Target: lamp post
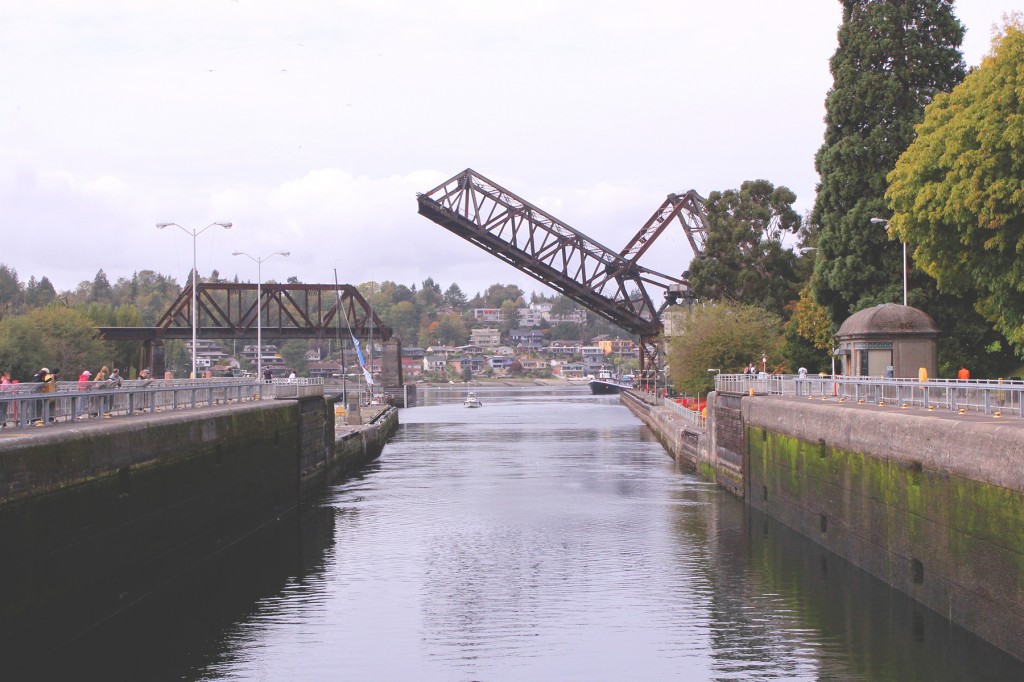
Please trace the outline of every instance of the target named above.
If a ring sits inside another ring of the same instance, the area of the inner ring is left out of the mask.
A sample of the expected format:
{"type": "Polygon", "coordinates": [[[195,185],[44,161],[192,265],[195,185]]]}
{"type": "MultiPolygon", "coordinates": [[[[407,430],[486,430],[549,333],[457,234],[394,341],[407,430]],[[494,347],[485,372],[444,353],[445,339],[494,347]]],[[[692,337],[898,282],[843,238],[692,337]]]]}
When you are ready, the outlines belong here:
{"type": "Polygon", "coordinates": [[[214,222],[200,229],[194,229],[190,230],[176,223],[170,222],[162,222],[156,224],[157,229],[163,229],[170,226],[177,227],[193,238],[192,296],[191,315],[192,337],[192,371],[191,376],[193,380],[197,378],[197,312],[196,269],[197,265],[196,252],[196,238],[210,227],[219,226],[229,230],[232,226],[232,222],[214,222]]]}
{"type": "Polygon", "coordinates": [[[275,255],[280,255],[287,258],[291,252],[284,251],[280,251],[272,253],[264,257],[256,257],[244,252],[236,251],[231,254],[235,256],[245,256],[256,263],[258,271],[257,277],[258,281],[257,296],[257,381],[262,381],[262,337],[261,330],[262,304],[261,287],[262,283],[261,270],[261,263],[275,255]]]}
{"type": "MultiPolygon", "coordinates": [[[[906,242],[901,239],[903,252],[902,254],[903,262],[903,305],[907,306],[907,257],[906,242]]],[[[889,220],[882,218],[875,217],[870,219],[870,222],[878,224],[884,224],[887,231],[889,230],[889,220]]]]}

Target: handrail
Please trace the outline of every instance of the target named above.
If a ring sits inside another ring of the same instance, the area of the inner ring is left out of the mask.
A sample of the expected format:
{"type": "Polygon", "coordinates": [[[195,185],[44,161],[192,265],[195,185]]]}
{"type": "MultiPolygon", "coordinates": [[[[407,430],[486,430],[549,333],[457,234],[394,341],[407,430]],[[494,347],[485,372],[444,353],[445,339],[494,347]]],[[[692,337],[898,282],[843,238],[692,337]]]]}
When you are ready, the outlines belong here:
{"type": "Polygon", "coordinates": [[[1017,380],[959,379],[936,379],[924,380],[909,378],[855,377],[841,375],[773,375],[721,374],[716,377],[716,390],[722,393],[757,395],[781,395],[804,396],[810,399],[847,401],[904,407],[919,407],[931,410],[944,409],[960,413],[979,412],[996,416],[1022,416],[1022,400],[1024,396],[1024,381],[1017,380]]]}
{"type": "Polygon", "coordinates": [[[162,412],[168,410],[213,406],[264,399],[304,397],[323,394],[323,378],[278,379],[267,382],[254,379],[212,378],[213,379],[123,380],[119,383],[64,381],[53,383],[53,390],[46,390],[51,384],[39,383],[20,383],[0,386],[0,426],[17,428],[63,422],[76,422],[125,414],[132,415],[141,412],[162,412]]]}

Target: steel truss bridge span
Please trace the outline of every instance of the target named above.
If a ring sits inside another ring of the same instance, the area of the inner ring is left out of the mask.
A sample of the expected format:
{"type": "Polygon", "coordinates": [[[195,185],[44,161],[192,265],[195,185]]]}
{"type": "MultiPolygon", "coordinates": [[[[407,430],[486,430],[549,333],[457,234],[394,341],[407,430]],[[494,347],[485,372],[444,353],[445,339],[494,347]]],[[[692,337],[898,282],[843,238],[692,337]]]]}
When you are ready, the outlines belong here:
{"type": "Polygon", "coordinates": [[[707,234],[704,201],[695,191],[671,195],[620,252],[611,250],[469,168],[426,193],[418,195],[418,213],[550,287],[625,330],[640,337],[640,369],[643,377],[650,378],[660,365],[659,335],[663,329],[661,315],[667,306],[691,297],[687,278],[663,274],[642,266],[638,261],[670,224],[677,220],[681,223],[696,256],[702,255],[707,234]]]}
{"type": "MultiPolygon", "coordinates": [[[[196,289],[196,330],[203,339],[234,339],[256,337],[258,321],[265,337],[284,339],[325,338],[339,332],[346,336],[350,330],[356,338],[387,340],[391,338],[392,330],[383,324],[357,289],[353,285],[312,284],[199,283],[196,289]],[[263,319],[257,318],[257,304],[263,319]]],[[[99,329],[99,337],[108,340],[191,339],[192,319],[192,286],[188,283],[153,328],[107,327],[99,329]]]]}

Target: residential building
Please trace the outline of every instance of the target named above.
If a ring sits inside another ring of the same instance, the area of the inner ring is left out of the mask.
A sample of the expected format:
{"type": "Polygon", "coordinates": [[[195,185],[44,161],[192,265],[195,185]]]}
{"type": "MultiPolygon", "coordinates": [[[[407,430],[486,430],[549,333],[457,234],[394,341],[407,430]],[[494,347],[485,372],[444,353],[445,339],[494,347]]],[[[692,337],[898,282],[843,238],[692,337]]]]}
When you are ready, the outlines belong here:
{"type": "Polygon", "coordinates": [[[500,308],[477,308],[473,310],[474,321],[484,322],[486,323],[493,322],[499,323],[504,322],[505,318],[504,314],[500,308]]]}
{"type": "Polygon", "coordinates": [[[597,346],[584,346],[579,349],[582,356],[582,362],[588,371],[595,371],[601,368],[605,363],[605,358],[603,350],[597,346]]]}
{"type": "MultiPolygon", "coordinates": [[[[519,317],[519,325],[522,327],[538,327],[545,318],[545,313],[540,309],[532,305],[527,308],[520,308],[517,310],[519,317]]],[[[550,305],[547,309],[550,310],[550,305]]]]}
{"type": "Polygon", "coordinates": [[[307,364],[307,370],[310,378],[329,378],[340,377],[342,372],[341,364],[329,361],[326,362],[315,361],[307,364]]]}
{"type": "Polygon", "coordinates": [[[558,362],[553,362],[551,368],[552,372],[555,376],[559,376],[563,378],[582,378],[586,373],[584,365],[580,363],[558,362]]]}
{"type": "Polygon", "coordinates": [[[423,373],[423,359],[421,358],[407,357],[403,355],[401,362],[404,377],[416,377],[423,373]]]}
{"type": "Polygon", "coordinates": [[[605,355],[618,355],[624,357],[635,357],[638,353],[637,345],[632,339],[604,338],[594,340],[595,345],[600,347],[605,355]]]}
{"type": "Polygon", "coordinates": [[[512,357],[506,356],[489,356],[487,359],[487,364],[491,369],[498,370],[506,370],[516,360],[512,357]]]}
{"type": "Polygon", "coordinates": [[[544,352],[554,356],[572,356],[580,353],[580,347],[577,342],[569,341],[553,341],[550,345],[541,349],[544,352]]]}
{"type": "Polygon", "coordinates": [[[517,358],[524,371],[541,372],[550,372],[551,368],[549,362],[543,360],[522,356],[517,358]]]}
{"type": "Polygon", "coordinates": [[[471,329],[470,340],[471,344],[477,345],[486,348],[493,348],[501,344],[500,329],[487,327],[471,329]]]}
{"type": "Polygon", "coordinates": [[[542,331],[537,329],[518,328],[510,331],[509,338],[510,342],[525,350],[538,350],[543,346],[544,335],[542,331]]]}
{"type": "Polygon", "coordinates": [[[423,370],[426,372],[443,372],[447,371],[448,363],[448,356],[439,354],[431,354],[425,356],[423,359],[423,370]]]}
{"type": "Polygon", "coordinates": [[[405,357],[420,360],[426,355],[425,349],[417,347],[402,347],[402,356],[405,357]]]}
{"type": "Polygon", "coordinates": [[[487,366],[486,359],[481,355],[475,355],[471,356],[466,356],[450,359],[450,367],[457,373],[462,374],[467,367],[474,374],[481,372],[487,366]]]}

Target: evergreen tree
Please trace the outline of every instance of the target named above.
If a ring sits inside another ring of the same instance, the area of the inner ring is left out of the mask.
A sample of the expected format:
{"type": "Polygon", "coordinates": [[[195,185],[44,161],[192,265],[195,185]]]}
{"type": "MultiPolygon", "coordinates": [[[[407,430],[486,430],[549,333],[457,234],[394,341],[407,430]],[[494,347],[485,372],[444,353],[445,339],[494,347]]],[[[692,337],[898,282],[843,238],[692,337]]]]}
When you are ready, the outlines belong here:
{"type": "Polygon", "coordinates": [[[444,293],[443,298],[445,305],[457,310],[461,310],[465,308],[468,302],[466,296],[457,283],[453,283],[444,293]]]}
{"type": "Polygon", "coordinates": [[[10,314],[16,313],[20,310],[22,303],[22,286],[18,279],[16,270],[0,263],[0,319],[10,314]]]}
{"type": "Polygon", "coordinates": [[[97,273],[93,281],[90,297],[90,302],[110,302],[111,298],[112,288],[108,279],[104,271],[101,268],[97,273]]]}
{"type": "MultiPolygon", "coordinates": [[[[949,91],[964,78],[965,68],[959,49],[965,30],[953,13],[953,0],[842,0],[843,20],[838,34],[839,46],[829,62],[834,81],[826,100],[826,130],[824,143],[814,158],[820,181],[811,219],[818,231],[814,291],[816,300],[828,309],[835,323],[876,300],[880,294],[889,302],[898,298],[884,293],[902,289],[902,248],[898,242],[889,241],[883,228],[870,222],[871,217],[885,217],[886,176],[914,137],[914,126],[922,120],[924,107],[940,92],[949,91]]],[[[923,285],[923,277],[914,277],[915,286],[923,285]]]]}

